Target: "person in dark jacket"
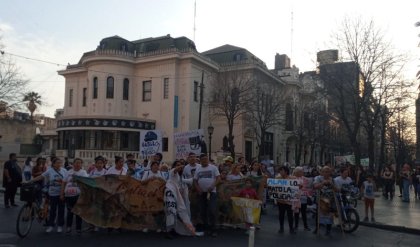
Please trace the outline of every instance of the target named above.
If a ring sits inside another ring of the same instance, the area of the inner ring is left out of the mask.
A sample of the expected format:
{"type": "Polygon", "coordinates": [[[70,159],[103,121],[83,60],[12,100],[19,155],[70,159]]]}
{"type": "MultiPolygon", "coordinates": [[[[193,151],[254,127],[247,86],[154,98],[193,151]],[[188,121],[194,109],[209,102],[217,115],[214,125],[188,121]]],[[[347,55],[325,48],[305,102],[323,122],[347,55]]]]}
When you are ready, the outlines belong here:
{"type": "Polygon", "coordinates": [[[17,206],[15,203],[15,197],[17,190],[18,187],[20,187],[22,180],[22,171],[17,162],[16,154],[12,152],[9,156],[9,160],[5,162],[4,166],[3,177],[3,186],[5,189],[4,200],[4,204],[6,208],[10,208],[10,204],[12,206],[17,206]]]}

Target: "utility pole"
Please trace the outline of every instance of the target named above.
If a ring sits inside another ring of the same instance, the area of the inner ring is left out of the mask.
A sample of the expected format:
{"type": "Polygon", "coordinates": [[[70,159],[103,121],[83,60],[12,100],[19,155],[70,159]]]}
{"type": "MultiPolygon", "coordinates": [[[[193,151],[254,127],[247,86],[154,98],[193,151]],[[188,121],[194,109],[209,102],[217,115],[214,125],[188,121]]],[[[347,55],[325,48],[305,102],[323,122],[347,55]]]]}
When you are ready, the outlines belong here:
{"type": "Polygon", "coordinates": [[[202,71],[202,76],[200,86],[199,85],[200,91],[200,97],[199,108],[199,112],[198,129],[202,128],[201,127],[201,118],[202,112],[203,98],[204,82],[203,84],[204,78],[204,71],[202,71]]]}

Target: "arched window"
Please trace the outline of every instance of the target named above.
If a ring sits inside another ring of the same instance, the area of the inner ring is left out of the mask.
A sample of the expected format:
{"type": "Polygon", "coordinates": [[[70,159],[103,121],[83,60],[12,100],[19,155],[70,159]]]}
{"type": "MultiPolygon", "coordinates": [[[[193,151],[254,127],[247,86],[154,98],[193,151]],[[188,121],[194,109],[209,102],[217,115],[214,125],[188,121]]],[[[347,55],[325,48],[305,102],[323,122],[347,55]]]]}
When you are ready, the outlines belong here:
{"type": "Polygon", "coordinates": [[[114,96],[114,78],[110,76],[110,77],[107,78],[106,96],[106,98],[113,98],[114,96]]]}
{"type": "Polygon", "coordinates": [[[126,77],[123,82],[123,100],[128,100],[129,98],[129,81],[126,77]]]}
{"type": "Polygon", "coordinates": [[[286,131],[293,131],[293,111],[292,106],[289,102],[287,105],[286,103],[286,131]]]}
{"type": "Polygon", "coordinates": [[[97,99],[98,95],[98,79],[99,78],[95,77],[93,79],[93,99],[97,99]]]}

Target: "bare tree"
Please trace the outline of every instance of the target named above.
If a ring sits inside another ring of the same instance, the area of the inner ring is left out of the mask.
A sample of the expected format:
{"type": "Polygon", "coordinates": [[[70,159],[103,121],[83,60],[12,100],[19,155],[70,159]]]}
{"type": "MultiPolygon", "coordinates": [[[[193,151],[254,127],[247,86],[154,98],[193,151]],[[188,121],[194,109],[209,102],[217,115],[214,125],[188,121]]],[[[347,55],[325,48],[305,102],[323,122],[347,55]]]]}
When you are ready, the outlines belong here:
{"type": "Polygon", "coordinates": [[[249,108],[250,100],[254,79],[252,75],[252,71],[238,69],[236,66],[223,68],[216,76],[212,85],[212,95],[209,104],[216,116],[223,117],[226,121],[228,128],[228,140],[229,150],[233,158],[235,155],[235,150],[233,130],[235,121],[246,113],[249,108]]]}
{"type": "Polygon", "coordinates": [[[26,90],[26,87],[29,82],[28,80],[24,79],[22,74],[14,62],[3,50],[3,45],[0,44],[0,103],[2,103],[1,111],[4,111],[18,107],[22,102],[23,95],[26,90]]]}

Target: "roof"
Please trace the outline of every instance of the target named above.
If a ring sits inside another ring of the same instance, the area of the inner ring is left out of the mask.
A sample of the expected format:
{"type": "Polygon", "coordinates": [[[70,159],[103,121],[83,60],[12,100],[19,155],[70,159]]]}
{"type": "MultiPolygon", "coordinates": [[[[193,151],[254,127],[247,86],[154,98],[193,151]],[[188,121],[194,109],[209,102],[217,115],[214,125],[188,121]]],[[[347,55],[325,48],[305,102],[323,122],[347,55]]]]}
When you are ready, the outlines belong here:
{"type": "Polygon", "coordinates": [[[206,55],[211,54],[222,53],[234,51],[241,50],[246,50],[246,49],[239,47],[227,44],[204,52],[201,54],[206,55]]]}
{"type": "Polygon", "coordinates": [[[208,57],[214,61],[220,64],[239,63],[254,62],[258,63],[266,67],[265,63],[260,59],[247,50],[243,48],[227,44],[204,52],[201,54],[208,57]]]}

